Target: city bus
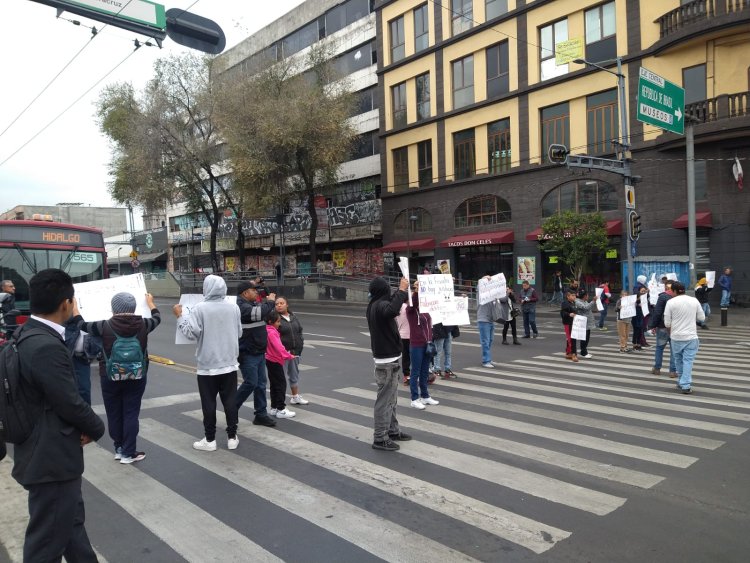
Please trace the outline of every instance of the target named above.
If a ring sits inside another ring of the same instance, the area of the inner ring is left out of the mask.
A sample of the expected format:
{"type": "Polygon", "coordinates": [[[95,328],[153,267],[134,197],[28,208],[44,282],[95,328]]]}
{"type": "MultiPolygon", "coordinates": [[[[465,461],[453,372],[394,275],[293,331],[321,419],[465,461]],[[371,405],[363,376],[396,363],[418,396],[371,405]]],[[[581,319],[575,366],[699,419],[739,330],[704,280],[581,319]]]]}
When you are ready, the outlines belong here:
{"type": "Polygon", "coordinates": [[[96,228],[53,222],[51,216],[35,215],[33,220],[0,220],[0,280],[11,280],[15,286],[15,307],[24,315],[18,318],[19,324],[24,320],[29,311],[29,282],[32,276],[39,271],[49,268],[59,268],[68,273],[76,283],[102,279],[106,277],[106,253],[102,230],[96,228]]]}

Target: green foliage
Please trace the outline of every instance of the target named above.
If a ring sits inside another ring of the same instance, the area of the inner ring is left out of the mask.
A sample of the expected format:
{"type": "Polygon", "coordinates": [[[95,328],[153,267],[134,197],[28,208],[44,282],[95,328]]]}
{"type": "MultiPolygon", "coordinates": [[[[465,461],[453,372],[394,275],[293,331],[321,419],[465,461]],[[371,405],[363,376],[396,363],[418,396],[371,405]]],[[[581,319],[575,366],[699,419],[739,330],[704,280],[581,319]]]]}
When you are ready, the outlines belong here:
{"type": "Polygon", "coordinates": [[[569,210],[546,219],[542,225],[543,249],[558,252],[565,263],[570,265],[571,271],[575,279],[579,279],[588,266],[589,260],[604,251],[608,245],[608,239],[605,218],[599,213],[579,214],[569,210]]]}

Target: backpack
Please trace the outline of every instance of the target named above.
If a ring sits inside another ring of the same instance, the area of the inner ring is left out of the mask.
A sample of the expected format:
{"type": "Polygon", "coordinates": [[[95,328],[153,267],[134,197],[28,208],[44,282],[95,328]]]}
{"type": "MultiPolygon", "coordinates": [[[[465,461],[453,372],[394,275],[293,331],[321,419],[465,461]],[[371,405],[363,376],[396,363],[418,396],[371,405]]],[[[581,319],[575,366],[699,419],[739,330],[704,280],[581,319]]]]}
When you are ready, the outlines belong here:
{"type": "Polygon", "coordinates": [[[146,366],[146,358],[140,341],[137,334],[129,337],[125,337],[117,334],[111,326],[108,320],[104,323],[114,335],[115,337],[109,356],[105,352],[106,370],[106,374],[110,381],[140,380],[143,377],[146,366]]]}
{"type": "Polygon", "coordinates": [[[6,442],[14,444],[21,444],[30,436],[35,425],[36,417],[33,417],[33,411],[23,390],[23,378],[20,368],[20,360],[18,348],[21,342],[35,335],[45,334],[45,330],[35,329],[30,329],[20,332],[18,336],[0,345],[0,442],[6,442]]]}

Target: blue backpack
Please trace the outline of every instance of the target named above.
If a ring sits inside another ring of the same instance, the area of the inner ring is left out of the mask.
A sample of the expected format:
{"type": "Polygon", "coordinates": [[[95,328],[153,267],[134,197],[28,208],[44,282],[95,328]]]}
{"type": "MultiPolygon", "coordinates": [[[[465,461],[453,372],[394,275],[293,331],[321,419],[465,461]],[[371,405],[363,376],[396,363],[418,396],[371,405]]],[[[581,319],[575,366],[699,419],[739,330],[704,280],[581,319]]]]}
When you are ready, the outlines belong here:
{"type": "Polygon", "coordinates": [[[145,355],[139,339],[137,335],[126,337],[118,335],[111,326],[108,320],[105,324],[115,337],[109,356],[107,356],[105,351],[106,371],[107,377],[112,381],[138,380],[143,378],[147,365],[147,359],[145,355]]]}

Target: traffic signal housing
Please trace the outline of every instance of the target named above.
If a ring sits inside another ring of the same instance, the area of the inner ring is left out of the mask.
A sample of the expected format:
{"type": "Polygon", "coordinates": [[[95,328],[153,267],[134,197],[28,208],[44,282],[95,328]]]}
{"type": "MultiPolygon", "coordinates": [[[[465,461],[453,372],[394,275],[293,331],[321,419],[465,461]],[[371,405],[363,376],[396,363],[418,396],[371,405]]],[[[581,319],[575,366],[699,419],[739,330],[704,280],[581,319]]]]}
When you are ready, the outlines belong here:
{"type": "Polygon", "coordinates": [[[564,145],[556,144],[550,144],[548,151],[548,158],[550,162],[560,164],[565,164],[567,163],[569,151],[564,145]]]}
{"type": "Polygon", "coordinates": [[[634,241],[638,240],[639,236],[641,232],[641,218],[639,214],[635,211],[631,211],[629,215],[629,233],[630,239],[634,241]]]}

